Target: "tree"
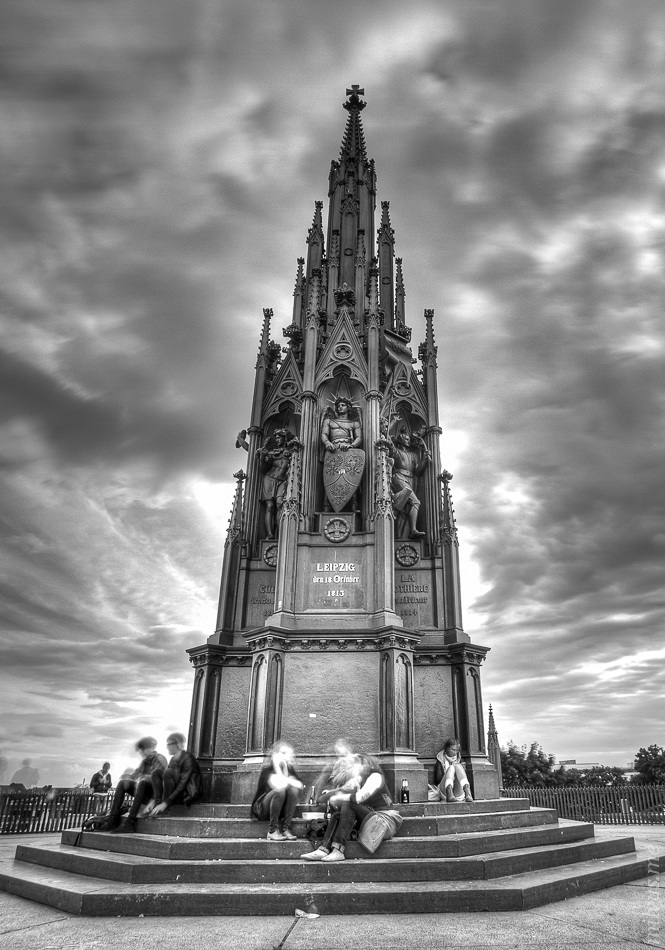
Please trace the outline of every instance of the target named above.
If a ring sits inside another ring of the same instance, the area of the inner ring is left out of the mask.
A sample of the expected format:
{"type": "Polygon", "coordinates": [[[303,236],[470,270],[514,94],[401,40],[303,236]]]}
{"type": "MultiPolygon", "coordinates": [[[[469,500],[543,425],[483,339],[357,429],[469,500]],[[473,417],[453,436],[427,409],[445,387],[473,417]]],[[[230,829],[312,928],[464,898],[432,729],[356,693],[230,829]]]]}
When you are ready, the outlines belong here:
{"type": "Polygon", "coordinates": [[[555,757],[545,753],[538,742],[532,742],[528,752],[526,745],[519,747],[511,741],[505,749],[501,748],[501,759],[504,787],[537,786],[555,786],[559,784],[555,767],[555,757]]]}
{"type": "Polygon", "coordinates": [[[665,749],[661,746],[653,744],[647,748],[641,747],[635,756],[635,769],[638,774],[634,776],[632,781],[636,784],[665,783],[665,749]]]}
{"type": "Polygon", "coordinates": [[[595,766],[586,770],[560,768],[560,773],[555,773],[559,778],[559,784],[563,786],[602,787],[614,787],[627,784],[624,771],[621,767],[595,766]]]}

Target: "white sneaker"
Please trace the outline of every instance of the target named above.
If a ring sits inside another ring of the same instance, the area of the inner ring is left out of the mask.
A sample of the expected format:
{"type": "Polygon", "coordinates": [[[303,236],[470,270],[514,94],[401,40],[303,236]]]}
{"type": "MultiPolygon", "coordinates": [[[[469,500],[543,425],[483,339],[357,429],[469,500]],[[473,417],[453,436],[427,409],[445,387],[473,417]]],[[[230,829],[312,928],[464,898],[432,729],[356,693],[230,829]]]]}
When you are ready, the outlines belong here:
{"type": "Polygon", "coordinates": [[[301,855],[301,858],[308,861],[320,861],[327,857],[329,853],[325,848],[320,847],[314,851],[311,851],[301,855]]]}
{"type": "Polygon", "coordinates": [[[320,860],[327,862],[337,862],[345,860],[345,856],[343,851],[338,848],[333,848],[330,853],[325,856],[320,860]]]}
{"type": "Polygon", "coordinates": [[[283,841],[287,840],[283,834],[278,830],[274,830],[276,831],[268,832],[267,837],[267,841],[283,841]]]}
{"type": "Polygon", "coordinates": [[[282,833],[284,838],[289,841],[293,841],[297,840],[297,836],[289,829],[285,828],[282,833]]]}

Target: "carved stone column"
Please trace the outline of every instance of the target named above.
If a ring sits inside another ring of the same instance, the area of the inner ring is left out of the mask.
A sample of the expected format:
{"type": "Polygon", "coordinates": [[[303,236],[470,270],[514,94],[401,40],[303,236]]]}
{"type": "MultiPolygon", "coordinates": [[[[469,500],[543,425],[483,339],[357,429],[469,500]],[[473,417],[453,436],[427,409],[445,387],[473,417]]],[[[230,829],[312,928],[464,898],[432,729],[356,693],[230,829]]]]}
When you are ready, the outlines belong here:
{"type": "Polygon", "coordinates": [[[456,736],[459,742],[466,770],[472,785],[474,796],[478,799],[499,798],[499,782],[497,770],[488,758],[485,746],[483,718],[483,710],[480,677],[480,666],[490,648],[459,643],[450,646],[449,651],[452,669],[453,704],[456,727],[456,736]]]}
{"type": "Polygon", "coordinates": [[[427,801],[427,773],[416,757],[415,748],[413,653],[418,638],[391,634],[380,640],[379,697],[381,715],[380,726],[380,757],[389,786],[393,788],[393,795],[398,796],[402,780],[408,780],[411,801],[427,801]]]}

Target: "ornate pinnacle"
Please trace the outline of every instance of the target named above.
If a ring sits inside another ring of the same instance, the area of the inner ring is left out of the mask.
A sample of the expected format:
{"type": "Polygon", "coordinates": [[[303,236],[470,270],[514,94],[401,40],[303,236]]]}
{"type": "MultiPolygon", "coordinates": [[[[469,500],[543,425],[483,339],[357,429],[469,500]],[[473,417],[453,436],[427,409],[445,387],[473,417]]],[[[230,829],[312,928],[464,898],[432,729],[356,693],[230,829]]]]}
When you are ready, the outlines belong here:
{"type": "Polygon", "coordinates": [[[346,96],[350,97],[348,102],[343,103],[343,107],[348,111],[356,110],[357,111],[361,111],[366,107],[367,103],[361,100],[359,97],[365,94],[364,88],[362,89],[356,84],[351,87],[346,89],[346,96]]]}
{"type": "Polygon", "coordinates": [[[402,266],[402,257],[396,259],[396,295],[400,295],[405,298],[405,291],[403,279],[402,266]]]}

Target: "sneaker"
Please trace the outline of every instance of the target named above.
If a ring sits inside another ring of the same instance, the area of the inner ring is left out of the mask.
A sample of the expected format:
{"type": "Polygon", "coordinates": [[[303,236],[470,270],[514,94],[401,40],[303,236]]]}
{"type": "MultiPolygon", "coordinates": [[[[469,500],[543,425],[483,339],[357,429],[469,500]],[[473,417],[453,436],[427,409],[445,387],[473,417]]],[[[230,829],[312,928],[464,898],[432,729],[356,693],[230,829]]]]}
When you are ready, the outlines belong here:
{"type": "Polygon", "coordinates": [[[337,862],[345,860],[345,856],[343,852],[338,848],[333,848],[330,853],[325,856],[320,860],[327,862],[337,862]]]}
{"type": "Polygon", "coordinates": [[[285,840],[292,841],[297,840],[297,836],[288,828],[284,828],[282,833],[285,840]]]}
{"type": "Polygon", "coordinates": [[[116,827],[111,829],[111,833],[121,834],[126,833],[136,833],[136,819],[130,819],[126,818],[116,827]]]}
{"type": "Polygon", "coordinates": [[[328,856],[330,852],[322,847],[320,847],[314,851],[308,852],[302,855],[301,854],[301,858],[307,861],[321,861],[328,856]]]}
{"type": "Polygon", "coordinates": [[[287,840],[284,834],[283,834],[278,830],[273,831],[269,831],[267,835],[267,841],[283,841],[287,840]]]}

